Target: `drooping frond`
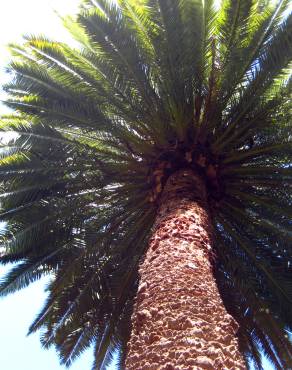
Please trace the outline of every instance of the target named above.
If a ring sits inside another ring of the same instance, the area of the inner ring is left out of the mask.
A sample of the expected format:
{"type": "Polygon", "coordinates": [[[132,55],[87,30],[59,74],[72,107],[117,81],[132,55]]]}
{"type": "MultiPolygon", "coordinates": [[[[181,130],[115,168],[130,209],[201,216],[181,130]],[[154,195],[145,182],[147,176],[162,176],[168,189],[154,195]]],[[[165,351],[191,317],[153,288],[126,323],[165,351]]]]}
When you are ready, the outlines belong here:
{"type": "Polygon", "coordinates": [[[129,328],[129,318],[137,284],[137,269],[146,248],[163,187],[169,175],[183,167],[197,171],[206,181],[210,209],[216,231],[217,279],[227,307],[240,324],[239,337],[242,350],[258,369],[262,368],[259,351],[263,351],[277,369],[291,368],[292,347],[286,331],[292,329],[291,240],[292,133],[291,112],[292,15],[286,15],[290,1],[224,0],[217,11],[213,1],[185,0],[87,0],[82,2],[78,16],[63,18],[64,24],[78,43],[75,48],[42,36],[27,36],[23,45],[10,45],[12,59],[9,68],[11,80],[4,88],[8,95],[6,105],[15,112],[1,118],[0,129],[3,133],[0,153],[1,221],[7,224],[1,234],[1,263],[18,263],[0,282],[0,295],[9,294],[50,273],[47,302],[30,328],[30,333],[43,328],[42,342],[45,347],[56,345],[62,363],[68,366],[89,346],[94,346],[93,370],[105,368],[117,350],[123,363],[129,328]]]}

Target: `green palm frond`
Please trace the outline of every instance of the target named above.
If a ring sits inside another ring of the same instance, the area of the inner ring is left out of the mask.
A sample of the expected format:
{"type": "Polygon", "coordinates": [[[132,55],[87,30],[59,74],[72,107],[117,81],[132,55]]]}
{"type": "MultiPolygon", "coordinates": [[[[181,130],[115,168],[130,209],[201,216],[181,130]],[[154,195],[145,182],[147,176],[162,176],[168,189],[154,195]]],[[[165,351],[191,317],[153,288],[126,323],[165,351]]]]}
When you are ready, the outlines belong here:
{"type": "Polygon", "coordinates": [[[255,368],[262,369],[260,350],[264,352],[277,369],[291,368],[292,347],[286,332],[292,329],[292,257],[291,200],[292,178],[291,160],[292,148],[291,103],[292,15],[284,16],[289,8],[289,1],[223,0],[219,11],[212,0],[120,0],[116,2],[104,0],[83,0],[78,16],[63,18],[64,26],[70,31],[78,46],[74,47],[39,36],[26,37],[23,45],[10,44],[12,59],[8,67],[12,80],[3,87],[8,95],[5,104],[15,112],[1,118],[0,173],[0,220],[7,225],[1,232],[1,263],[17,263],[0,283],[0,295],[6,295],[24,287],[47,274],[51,276],[46,304],[29,329],[30,333],[42,328],[42,342],[45,347],[56,345],[62,363],[68,366],[88,347],[94,346],[94,369],[105,368],[117,351],[122,365],[129,332],[129,319],[136,290],[138,265],[145,252],[164,184],[170,175],[181,168],[190,167],[206,179],[209,205],[216,232],[217,280],[227,308],[240,324],[239,336],[241,348],[247,360],[253,360],[255,368]]]}

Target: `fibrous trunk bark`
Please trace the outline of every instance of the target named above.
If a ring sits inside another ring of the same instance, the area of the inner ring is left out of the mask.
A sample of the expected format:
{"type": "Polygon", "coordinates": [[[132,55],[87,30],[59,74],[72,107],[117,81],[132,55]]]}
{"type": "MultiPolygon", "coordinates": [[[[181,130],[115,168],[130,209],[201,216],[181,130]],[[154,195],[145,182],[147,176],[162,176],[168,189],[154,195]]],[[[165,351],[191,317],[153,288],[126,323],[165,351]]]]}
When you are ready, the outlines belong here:
{"type": "Polygon", "coordinates": [[[170,369],[246,369],[245,362],[240,352],[236,335],[238,325],[232,316],[227,313],[219,293],[213,272],[212,253],[212,228],[209,215],[204,181],[196,174],[189,170],[182,170],[169,177],[162,194],[158,213],[148,251],[139,269],[140,281],[132,318],[132,332],[128,347],[126,362],[126,369],[145,370],[170,369]]]}

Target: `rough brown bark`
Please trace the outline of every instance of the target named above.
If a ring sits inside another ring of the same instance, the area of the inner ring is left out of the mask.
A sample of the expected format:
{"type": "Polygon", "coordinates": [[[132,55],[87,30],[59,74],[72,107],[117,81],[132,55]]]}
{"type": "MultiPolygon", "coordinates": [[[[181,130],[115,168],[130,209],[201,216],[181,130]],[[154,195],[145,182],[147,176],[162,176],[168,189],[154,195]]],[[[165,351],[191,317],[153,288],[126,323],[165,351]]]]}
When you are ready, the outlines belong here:
{"type": "Polygon", "coordinates": [[[168,179],[162,195],[152,238],[145,259],[139,269],[140,278],[139,288],[132,318],[132,332],[128,347],[128,353],[126,361],[126,369],[145,370],[170,369],[245,369],[245,363],[239,351],[236,335],[238,324],[226,311],[219,293],[213,273],[211,244],[212,230],[207,207],[205,184],[201,178],[190,171],[186,170],[175,173],[168,179]]]}

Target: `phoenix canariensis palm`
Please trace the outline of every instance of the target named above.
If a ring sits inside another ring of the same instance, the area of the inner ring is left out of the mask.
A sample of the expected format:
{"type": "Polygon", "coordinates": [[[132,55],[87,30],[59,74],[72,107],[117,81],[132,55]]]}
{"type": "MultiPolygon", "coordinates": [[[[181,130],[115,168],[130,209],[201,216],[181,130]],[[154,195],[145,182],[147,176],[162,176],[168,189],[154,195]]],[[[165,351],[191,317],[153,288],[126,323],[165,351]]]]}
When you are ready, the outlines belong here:
{"type": "MultiPolygon", "coordinates": [[[[228,312],[239,325],[232,334],[246,360],[252,359],[257,369],[262,369],[260,351],[264,352],[277,369],[292,368],[292,348],[288,333],[292,326],[291,170],[291,80],[289,74],[292,52],[292,16],[287,14],[289,1],[224,0],[217,11],[212,0],[120,0],[115,2],[103,0],[82,1],[78,17],[64,19],[64,23],[79,44],[76,48],[41,37],[27,37],[24,45],[10,45],[13,58],[9,67],[13,80],[4,87],[9,95],[6,104],[15,111],[1,119],[1,131],[15,133],[9,143],[3,142],[0,166],[1,188],[1,221],[7,222],[2,234],[1,263],[18,263],[1,281],[1,295],[15,292],[48,273],[51,277],[46,304],[29,329],[30,333],[43,328],[42,342],[45,347],[56,345],[62,363],[68,365],[88,347],[94,345],[94,369],[104,368],[118,348],[121,367],[127,354],[126,345],[130,335],[129,322],[134,301],[138,302],[131,320],[138,340],[138,320],[158,322],[149,310],[139,316],[139,299],[135,299],[139,278],[146,264],[151,267],[153,256],[145,255],[150,240],[151,250],[159,232],[157,216],[172,210],[164,206],[172,187],[180,188],[174,201],[180,203],[179,196],[206,211],[211,250],[204,254],[209,273],[210,268],[228,312]]],[[[170,292],[177,275],[165,278],[160,276],[156,293],[164,290],[173,299],[180,291],[170,292]],[[164,280],[173,282],[165,289],[164,280]]],[[[156,338],[147,343],[141,346],[140,353],[128,353],[133,364],[135,355],[141,360],[156,338]]],[[[160,255],[162,265],[177,250],[175,242],[167,252],[160,255]]],[[[203,347],[198,367],[212,366],[203,347]]],[[[202,300],[200,309],[212,316],[207,302],[202,300]]],[[[145,294],[147,283],[141,277],[139,292],[145,294]]],[[[156,369],[167,351],[161,347],[157,361],[156,369]]],[[[188,276],[194,275],[197,267],[189,263],[188,276]]],[[[159,315],[163,325],[169,326],[168,317],[159,315]]],[[[196,337],[194,333],[188,347],[195,346],[196,337]]],[[[192,307],[192,297],[188,296],[185,304],[192,307]]],[[[194,301],[200,287],[192,290],[194,301]]],[[[190,240],[198,240],[195,230],[190,240]]],[[[227,361],[223,368],[233,367],[227,361]]]]}

